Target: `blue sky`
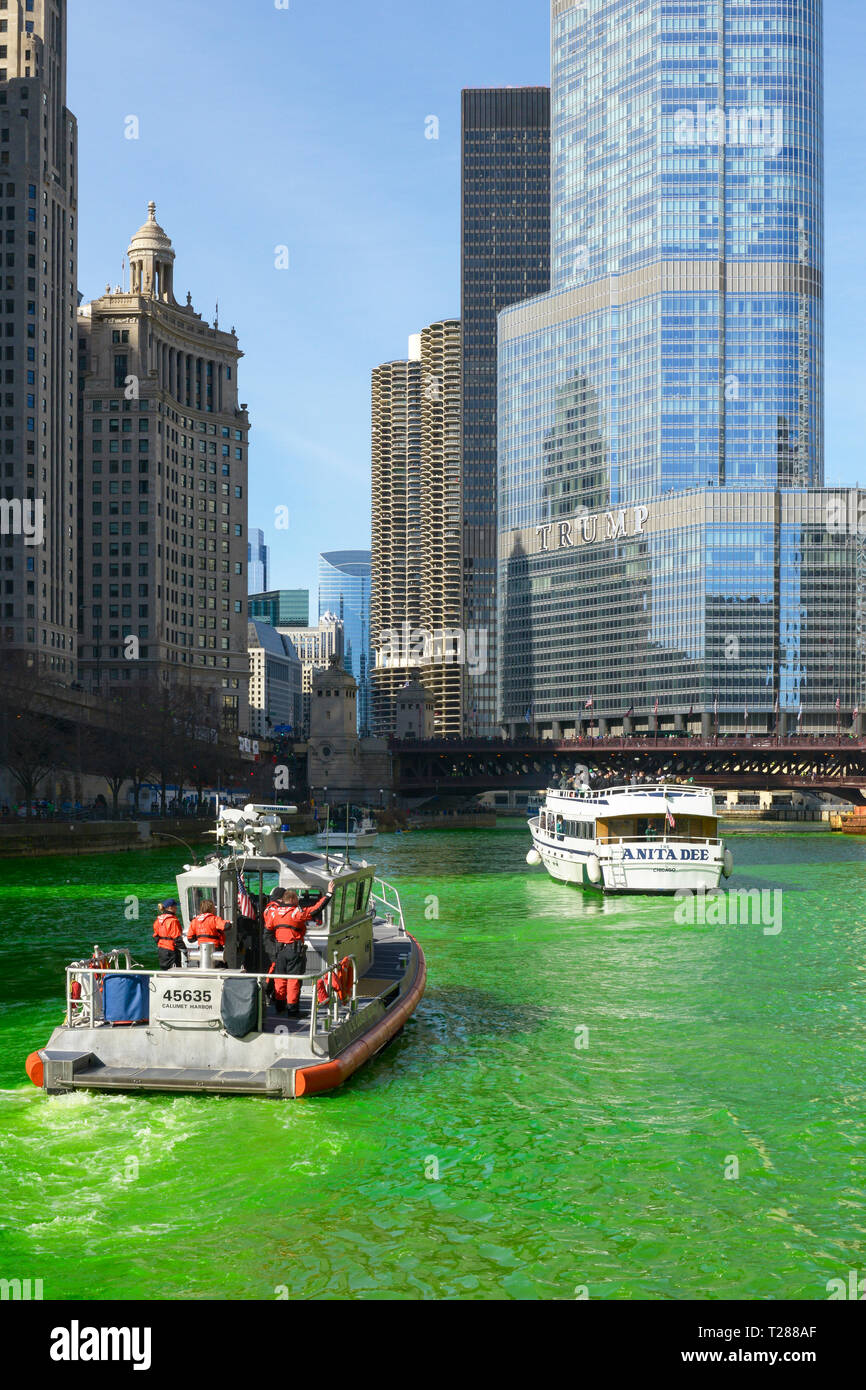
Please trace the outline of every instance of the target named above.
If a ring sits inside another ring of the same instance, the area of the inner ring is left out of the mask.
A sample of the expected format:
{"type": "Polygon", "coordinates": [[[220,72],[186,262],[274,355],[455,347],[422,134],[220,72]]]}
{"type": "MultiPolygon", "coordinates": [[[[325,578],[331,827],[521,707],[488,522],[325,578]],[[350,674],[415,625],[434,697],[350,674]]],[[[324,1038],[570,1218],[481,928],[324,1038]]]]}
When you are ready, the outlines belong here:
{"type": "MultiPolygon", "coordinates": [[[[432,321],[459,314],[459,147],[461,87],[546,84],[549,80],[549,0],[289,0],[289,9],[276,9],[275,0],[150,0],[146,8],[127,0],[69,0],[69,103],[80,124],[80,288],[87,299],[120,281],[124,253],[152,198],[177,251],[176,292],[209,319],[219,299],[221,327],[237,326],[243,351],[241,395],[251,412],[250,524],[267,532],[275,587],[310,587],[314,607],[318,551],[369,546],[370,372],[380,362],[405,356],[407,336],[432,321]],[[274,508],[290,507],[290,531],[273,530],[274,508]],[[289,270],[275,269],[275,247],[289,247],[289,270]],[[140,139],[125,139],[125,118],[139,117],[140,139]],[[439,140],[424,138],[429,115],[439,117],[439,140]]],[[[826,9],[827,299],[827,482],[866,483],[866,354],[863,347],[866,318],[866,173],[862,62],[866,47],[866,8],[860,0],[829,0],[826,9]]]]}

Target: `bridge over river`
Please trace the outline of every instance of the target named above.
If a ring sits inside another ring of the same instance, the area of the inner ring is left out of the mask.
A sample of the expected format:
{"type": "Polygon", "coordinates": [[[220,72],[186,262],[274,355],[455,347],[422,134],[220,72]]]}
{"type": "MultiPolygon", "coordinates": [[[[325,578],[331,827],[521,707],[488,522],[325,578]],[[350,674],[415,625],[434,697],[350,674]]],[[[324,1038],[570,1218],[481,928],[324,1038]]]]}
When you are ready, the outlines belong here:
{"type": "Polygon", "coordinates": [[[730,789],[760,791],[798,790],[833,793],[851,802],[866,802],[866,739],[835,735],[812,737],[740,736],[714,738],[662,737],[608,737],[561,741],[524,739],[511,742],[483,739],[416,741],[391,740],[394,792],[403,797],[513,789],[540,790],[572,774],[579,763],[603,777],[611,776],[627,782],[638,773],[654,780],[682,778],[722,791],[730,789]]]}

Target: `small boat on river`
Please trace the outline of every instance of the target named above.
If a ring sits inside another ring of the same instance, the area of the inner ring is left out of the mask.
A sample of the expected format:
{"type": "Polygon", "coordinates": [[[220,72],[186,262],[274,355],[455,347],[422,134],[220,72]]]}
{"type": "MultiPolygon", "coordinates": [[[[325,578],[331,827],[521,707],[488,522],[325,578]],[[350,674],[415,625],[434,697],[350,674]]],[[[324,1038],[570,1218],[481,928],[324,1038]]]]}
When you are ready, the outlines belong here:
{"type": "Polygon", "coordinates": [[[349,827],[341,830],[331,825],[317,834],[317,842],[319,846],[333,849],[342,848],[367,848],[376,843],[378,836],[378,826],[369,814],[365,814],[359,819],[352,820],[349,827]]]}
{"type": "Polygon", "coordinates": [[[339,1086],[399,1034],[416,1009],[425,989],[426,967],[421,945],[407,932],[398,890],[377,877],[374,865],[339,854],[289,851],[282,834],[286,807],[247,805],[243,811],[225,808],[218,815],[215,852],[177,874],[177,898],[187,952],[183,968],[146,969],[133,963],[129,950],[93,951],[91,958],[71,962],[66,969],[66,1016],[45,1045],[26,1060],[29,1078],[50,1095],[79,1091],[230,1093],[285,1099],[310,1096],[339,1086]],[[334,894],[308,924],[305,974],[279,976],[269,967],[263,911],[275,887],[296,892],[300,908],[317,906],[333,880],[334,894]],[[223,951],[187,937],[192,921],[209,901],[227,924],[223,951]],[[300,1008],[293,1017],[273,996],[276,980],[300,980],[300,1008]]]}

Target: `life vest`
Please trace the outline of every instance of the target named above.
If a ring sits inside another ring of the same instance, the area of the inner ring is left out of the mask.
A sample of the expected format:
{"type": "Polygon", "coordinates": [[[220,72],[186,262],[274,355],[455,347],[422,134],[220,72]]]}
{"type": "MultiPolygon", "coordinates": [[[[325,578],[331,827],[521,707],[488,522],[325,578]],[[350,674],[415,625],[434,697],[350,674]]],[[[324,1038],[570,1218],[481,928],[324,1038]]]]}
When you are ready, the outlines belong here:
{"type": "Polygon", "coordinates": [[[177,943],[182,937],[182,930],[179,919],[171,912],[161,914],[153,924],[153,935],[157,942],[158,948],[174,950],[177,943]]]}
{"type": "Polygon", "coordinates": [[[212,943],[221,949],[225,944],[225,930],[228,923],[213,913],[201,913],[194,918],[190,926],[188,937],[189,941],[197,940],[201,943],[212,943]]]}
{"type": "Polygon", "coordinates": [[[309,917],[309,909],[303,909],[275,904],[266,923],[267,929],[273,931],[277,942],[281,944],[286,944],[303,941],[306,934],[307,924],[309,917]]]}

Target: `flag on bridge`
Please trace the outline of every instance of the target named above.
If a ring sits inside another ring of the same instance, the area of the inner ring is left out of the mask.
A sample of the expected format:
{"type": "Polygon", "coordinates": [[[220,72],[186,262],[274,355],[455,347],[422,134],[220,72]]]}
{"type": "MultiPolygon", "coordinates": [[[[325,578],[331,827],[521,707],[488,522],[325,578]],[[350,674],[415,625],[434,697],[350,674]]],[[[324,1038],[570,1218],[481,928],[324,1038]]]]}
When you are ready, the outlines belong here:
{"type": "Polygon", "coordinates": [[[659,709],[659,700],[656,696],[653,712],[654,715],[658,715],[659,709]]]}
{"type": "Polygon", "coordinates": [[[852,720],[856,720],[859,716],[860,712],[858,706],[854,708],[852,716],[852,720]]]}
{"type": "Polygon", "coordinates": [[[841,702],[839,697],[837,697],[836,705],[835,707],[838,714],[841,710],[841,702]]]}
{"type": "Polygon", "coordinates": [[[633,717],[635,713],[635,709],[634,705],[631,705],[625,714],[624,718],[629,718],[633,717]]]}
{"type": "Polygon", "coordinates": [[[584,708],[587,709],[592,709],[593,705],[593,698],[591,697],[586,700],[584,708]]]}
{"type": "Polygon", "coordinates": [[[803,715],[803,711],[801,706],[798,713],[797,720],[798,724],[802,724],[803,715]]]}
{"type": "Polygon", "coordinates": [[[252,900],[247,890],[242,876],[240,872],[236,870],[237,878],[238,904],[238,910],[240,915],[245,918],[255,920],[256,916],[256,911],[252,900]]]}

